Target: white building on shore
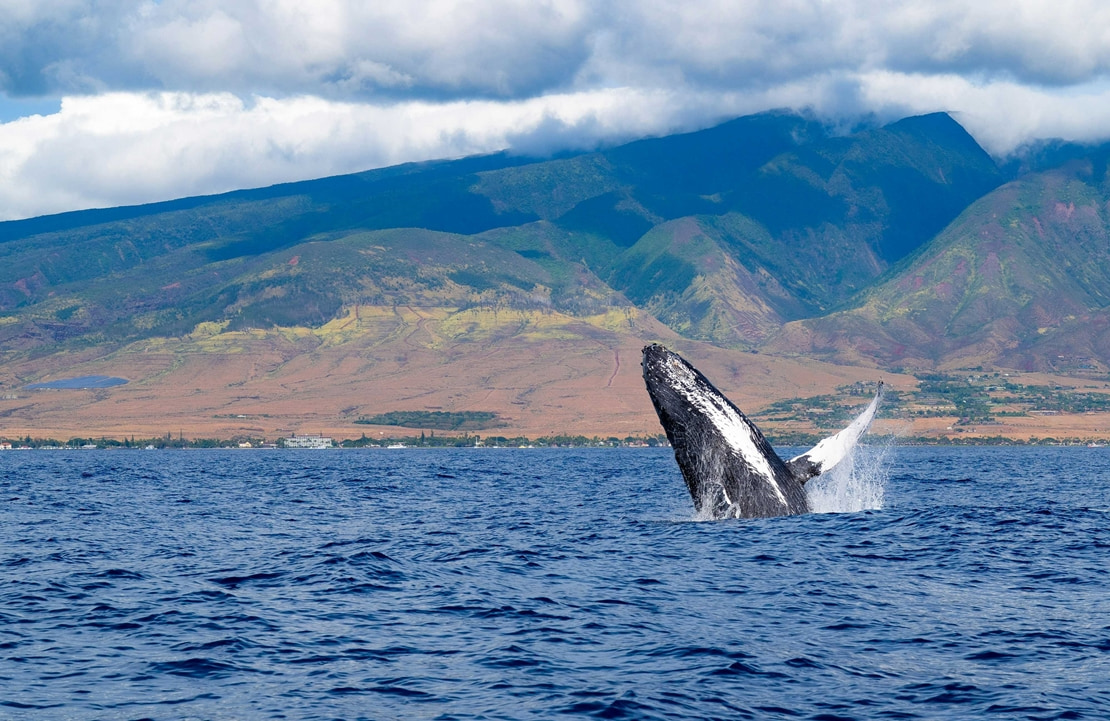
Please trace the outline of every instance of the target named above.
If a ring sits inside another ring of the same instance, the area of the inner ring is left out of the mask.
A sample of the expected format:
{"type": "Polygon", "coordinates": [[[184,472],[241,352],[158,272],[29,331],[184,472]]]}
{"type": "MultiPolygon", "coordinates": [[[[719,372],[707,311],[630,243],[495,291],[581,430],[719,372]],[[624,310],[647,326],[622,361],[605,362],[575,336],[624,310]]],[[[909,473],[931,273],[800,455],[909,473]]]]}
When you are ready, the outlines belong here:
{"type": "Polygon", "coordinates": [[[294,435],[284,440],[284,448],[291,448],[325,449],[334,447],[333,438],[315,435],[294,435]]]}

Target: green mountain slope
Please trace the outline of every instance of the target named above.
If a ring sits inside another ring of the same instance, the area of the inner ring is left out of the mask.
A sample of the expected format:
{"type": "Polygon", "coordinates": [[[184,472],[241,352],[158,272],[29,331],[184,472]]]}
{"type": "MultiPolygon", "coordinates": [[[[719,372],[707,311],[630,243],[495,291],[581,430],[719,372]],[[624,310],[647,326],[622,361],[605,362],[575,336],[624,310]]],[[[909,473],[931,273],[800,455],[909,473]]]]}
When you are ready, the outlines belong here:
{"type": "Polygon", "coordinates": [[[945,114],[920,117],[838,138],[810,117],[766,112],[693,133],[643,140],[606,150],[541,161],[502,154],[421,164],[146,206],[88,211],[0,224],[0,340],[7,355],[82,349],[190,333],[201,322],[227,322],[231,328],[319,327],[354,305],[550,310],[582,316],[638,305],[688,337],[748,349],[762,343],[786,321],[821,315],[866,288],[893,263],[918,249],[971,202],[1003,181],[1002,173],[961,127],[945,114]]]}
{"type": "Polygon", "coordinates": [[[623,290],[629,299],[681,334],[729,346],[754,347],[779,327],[790,312],[801,313],[801,306],[787,289],[759,263],[744,263],[756,257],[754,253],[737,254],[734,249],[747,237],[753,237],[752,245],[771,242],[763,228],[746,217],[733,214],[725,217],[701,216],[678,219],[657,225],[617,259],[609,275],[610,282],[623,290]]]}
{"type": "MultiPolygon", "coordinates": [[[[626,303],[582,263],[562,260],[558,248],[574,244],[565,232],[539,224],[503,232],[492,240],[419,229],[392,229],[323,237],[268,253],[212,262],[205,246],[178,248],[147,260],[136,251],[111,255],[111,249],[133,249],[122,240],[100,249],[100,262],[84,262],[60,250],[31,268],[14,263],[6,269],[10,276],[32,271],[31,283],[22,278],[7,285],[8,322],[0,325],[0,341],[8,351],[64,342],[72,347],[132,341],[143,337],[184,335],[203,322],[229,320],[231,329],[324,325],[349,305],[555,309],[586,315],[626,303]]],[[[16,259],[28,263],[26,253],[16,259]]]]}
{"type": "Polygon", "coordinates": [[[890,366],[973,366],[990,363],[1018,369],[1061,370],[1105,369],[1110,351],[1110,180],[1107,176],[1107,151],[1101,150],[1050,171],[1028,175],[1006,185],[973,204],[937,238],[899,266],[883,282],[867,292],[853,309],[788,325],[768,349],[811,354],[846,361],[868,360],[890,366]]]}
{"type": "Polygon", "coordinates": [[[930,115],[906,120],[846,138],[835,138],[779,157],[762,168],[748,189],[736,192],[736,209],[761,223],[777,242],[774,249],[761,255],[777,277],[796,276],[795,293],[811,315],[830,310],[870,284],[888,266],[909,254],[951,222],[968,204],[1000,184],[1004,178],[988,155],[948,115],[930,115]]]}

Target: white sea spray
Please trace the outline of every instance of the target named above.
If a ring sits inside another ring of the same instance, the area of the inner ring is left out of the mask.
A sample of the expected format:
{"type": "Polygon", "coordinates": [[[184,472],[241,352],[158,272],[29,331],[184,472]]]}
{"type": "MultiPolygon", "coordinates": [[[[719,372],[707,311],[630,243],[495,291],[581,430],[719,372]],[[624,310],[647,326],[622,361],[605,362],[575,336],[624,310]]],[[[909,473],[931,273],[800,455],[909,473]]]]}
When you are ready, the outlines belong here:
{"type": "Polygon", "coordinates": [[[884,501],[885,486],[889,476],[889,466],[887,462],[890,446],[858,446],[833,469],[806,483],[807,496],[812,510],[817,513],[838,513],[882,509],[884,501]]]}

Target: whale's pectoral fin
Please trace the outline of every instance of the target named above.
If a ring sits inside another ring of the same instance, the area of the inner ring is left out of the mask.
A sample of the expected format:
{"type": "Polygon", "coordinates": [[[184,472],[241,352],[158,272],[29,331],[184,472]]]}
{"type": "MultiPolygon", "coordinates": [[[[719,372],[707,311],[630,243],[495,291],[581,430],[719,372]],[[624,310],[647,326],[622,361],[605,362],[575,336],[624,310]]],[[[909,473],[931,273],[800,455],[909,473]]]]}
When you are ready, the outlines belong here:
{"type": "Polygon", "coordinates": [[[875,397],[864,411],[847,427],[838,433],[819,442],[813,449],[786,462],[788,468],[796,479],[803,484],[810,479],[830,470],[849,454],[861,436],[866,432],[876,413],[884,392],[884,383],[880,380],[875,397]]]}

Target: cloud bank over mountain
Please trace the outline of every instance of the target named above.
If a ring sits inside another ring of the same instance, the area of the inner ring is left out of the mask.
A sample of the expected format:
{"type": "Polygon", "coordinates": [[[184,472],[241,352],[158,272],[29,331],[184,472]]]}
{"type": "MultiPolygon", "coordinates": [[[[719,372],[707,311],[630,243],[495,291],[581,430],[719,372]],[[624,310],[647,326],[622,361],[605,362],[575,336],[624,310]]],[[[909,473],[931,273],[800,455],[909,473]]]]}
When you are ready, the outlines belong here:
{"type": "Polygon", "coordinates": [[[133,203],[344,172],[408,161],[504,149],[540,153],[706,126],[722,118],[776,107],[807,108],[834,121],[950,110],[987,149],[1000,156],[1033,139],[1051,137],[1091,142],[1110,136],[1110,7],[1093,0],[907,4],[862,0],[758,0],[739,4],[708,0],[589,3],[579,0],[449,2],[442,0],[374,3],[328,0],[308,4],[283,0],[169,0],[0,0],[0,218],[12,218],[86,207],[133,203]]]}

